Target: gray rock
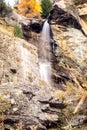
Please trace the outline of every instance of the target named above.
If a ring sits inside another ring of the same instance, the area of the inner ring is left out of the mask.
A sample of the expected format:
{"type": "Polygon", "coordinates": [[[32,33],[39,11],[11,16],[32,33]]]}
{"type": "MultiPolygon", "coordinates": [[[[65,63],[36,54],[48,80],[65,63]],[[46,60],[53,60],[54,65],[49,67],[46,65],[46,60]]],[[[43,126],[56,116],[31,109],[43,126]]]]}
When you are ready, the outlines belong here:
{"type": "Polygon", "coordinates": [[[72,126],[79,126],[85,123],[86,120],[87,122],[87,116],[85,115],[77,115],[73,117],[72,117],[71,121],[70,121],[72,126]]]}
{"type": "Polygon", "coordinates": [[[29,84],[21,83],[13,84],[15,83],[7,83],[9,84],[0,85],[0,94],[3,100],[3,102],[7,102],[8,105],[9,103],[9,108],[6,108],[4,111],[6,116],[5,121],[5,125],[8,126],[8,125],[14,128],[18,123],[22,122],[23,128],[23,130],[27,130],[28,129],[32,126],[37,126],[38,129],[46,129],[46,127],[50,125],[50,126],[55,123],[57,123],[58,120],[60,120],[59,113],[61,113],[61,109],[64,109],[65,107],[65,106],[62,100],[58,99],[55,99],[51,92],[51,90],[49,87],[49,95],[48,93],[48,89],[44,89],[47,87],[43,86],[44,87],[34,86],[29,84]],[[44,92],[46,94],[43,96],[44,92]],[[5,92],[5,97],[4,95],[5,92]],[[40,95],[39,93],[40,91],[40,95]]]}

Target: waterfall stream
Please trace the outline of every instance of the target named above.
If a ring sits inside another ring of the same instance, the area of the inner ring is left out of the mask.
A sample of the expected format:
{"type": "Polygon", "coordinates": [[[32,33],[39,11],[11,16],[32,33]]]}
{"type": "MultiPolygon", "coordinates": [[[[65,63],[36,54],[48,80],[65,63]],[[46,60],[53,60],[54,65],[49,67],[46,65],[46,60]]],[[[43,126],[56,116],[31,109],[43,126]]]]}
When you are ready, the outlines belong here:
{"type": "Polygon", "coordinates": [[[46,20],[45,23],[44,23],[42,31],[40,45],[41,43],[40,48],[40,56],[39,63],[40,69],[39,67],[40,71],[41,80],[45,81],[49,86],[51,82],[50,78],[51,80],[51,71],[50,56],[50,27],[48,22],[46,20]]]}

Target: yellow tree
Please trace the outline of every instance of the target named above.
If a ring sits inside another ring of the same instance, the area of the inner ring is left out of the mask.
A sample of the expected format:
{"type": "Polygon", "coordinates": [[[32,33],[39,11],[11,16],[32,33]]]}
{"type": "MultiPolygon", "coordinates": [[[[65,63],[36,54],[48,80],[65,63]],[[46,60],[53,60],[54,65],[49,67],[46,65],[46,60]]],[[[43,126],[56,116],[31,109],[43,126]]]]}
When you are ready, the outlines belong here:
{"type": "Polygon", "coordinates": [[[42,9],[41,8],[40,2],[39,2],[35,0],[21,0],[21,2],[17,5],[18,9],[18,13],[22,14],[27,17],[30,17],[39,16],[42,9]]]}

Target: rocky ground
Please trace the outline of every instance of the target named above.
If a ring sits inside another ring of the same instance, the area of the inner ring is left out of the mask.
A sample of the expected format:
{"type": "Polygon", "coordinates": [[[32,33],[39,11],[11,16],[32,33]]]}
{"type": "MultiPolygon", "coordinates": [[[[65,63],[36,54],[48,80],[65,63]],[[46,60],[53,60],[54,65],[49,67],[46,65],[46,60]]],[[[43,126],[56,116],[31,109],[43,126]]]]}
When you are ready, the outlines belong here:
{"type": "Polygon", "coordinates": [[[86,25],[86,13],[85,16],[81,15],[81,18],[75,11],[75,6],[74,9],[74,14],[71,9],[71,5],[66,6],[64,3],[64,9],[61,4],[56,3],[56,8],[52,8],[50,13],[49,18],[54,40],[56,41],[57,47],[51,55],[52,73],[52,85],[48,87],[47,83],[41,80],[39,72],[39,61],[38,57],[40,34],[42,28],[43,22],[39,23],[38,21],[34,23],[34,21],[31,25],[26,25],[26,22],[22,24],[24,28],[24,33],[27,34],[28,41],[14,37],[12,31],[12,27],[7,27],[6,22],[4,23],[0,19],[0,115],[1,113],[0,121],[1,121],[0,125],[0,129],[10,130],[33,130],[48,129],[52,128],[60,130],[86,130],[87,128],[87,69],[87,38],[86,36],[87,32],[85,27],[86,25]],[[30,32],[29,31],[30,27],[32,28],[30,32]],[[29,27],[26,29],[27,26],[29,27]]]}

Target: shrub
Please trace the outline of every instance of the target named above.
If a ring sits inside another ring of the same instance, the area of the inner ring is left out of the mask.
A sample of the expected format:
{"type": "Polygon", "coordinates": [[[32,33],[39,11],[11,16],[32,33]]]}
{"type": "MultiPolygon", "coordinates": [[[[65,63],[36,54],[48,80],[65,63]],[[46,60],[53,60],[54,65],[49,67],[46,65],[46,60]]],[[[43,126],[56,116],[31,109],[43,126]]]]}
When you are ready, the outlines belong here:
{"type": "Polygon", "coordinates": [[[52,2],[51,4],[50,0],[42,0],[41,3],[42,10],[41,14],[42,18],[47,18],[48,15],[52,6],[52,2]]]}
{"type": "Polygon", "coordinates": [[[7,6],[5,2],[3,1],[5,0],[0,0],[0,16],[2,17],[6,17],[4,16],[8,15],[8,13],[12,12],[12,11],[11,7],[7,6]]]}
{"type": "Polygon", "coordinates": [[[18,24],[17,23],[14,27],[14,36],[17,37],[22,38],[23,37],[23,33],[22,30],[18,24]]]}

